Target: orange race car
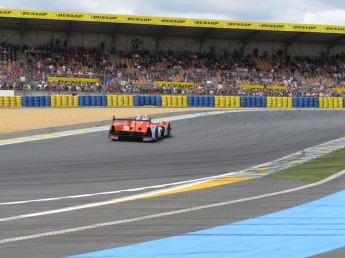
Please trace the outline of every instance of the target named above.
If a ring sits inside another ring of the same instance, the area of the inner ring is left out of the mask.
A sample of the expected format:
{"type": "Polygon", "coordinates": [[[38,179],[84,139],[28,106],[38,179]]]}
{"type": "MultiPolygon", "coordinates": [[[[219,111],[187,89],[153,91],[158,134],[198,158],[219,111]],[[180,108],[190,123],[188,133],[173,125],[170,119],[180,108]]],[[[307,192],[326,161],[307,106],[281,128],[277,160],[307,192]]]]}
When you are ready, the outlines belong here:
{"type": "Polygon", "coordinates": [[[170,122],[166,121],[158,122],[156,123],[151,121],[151,118],[148,118],[146,115],[141,118],[138,114],[135,118],[117,118],[113,117],[113,121],[109,131],[108,138],[113,140],[130,139],[140,139],[143,141],[155,142],[159,139],[167,136],[171,136],[171,127],[170,122]]]}

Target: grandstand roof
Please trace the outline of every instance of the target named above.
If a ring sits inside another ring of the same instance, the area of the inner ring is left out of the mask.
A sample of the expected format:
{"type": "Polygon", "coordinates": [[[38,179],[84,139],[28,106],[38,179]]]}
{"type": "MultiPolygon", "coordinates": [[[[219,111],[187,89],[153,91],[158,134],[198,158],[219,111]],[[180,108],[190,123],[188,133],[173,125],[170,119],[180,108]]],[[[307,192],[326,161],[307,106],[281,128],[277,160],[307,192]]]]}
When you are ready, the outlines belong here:
{"type": "Polygon", "coordinates": [[[113,34],[140,35],[146,35],[158,37],[164,37],[168,36],[179,37],[230,39],[246,41],[256,40],[285,42],[288,44],[293,42],[314,43],[324,44],[330,46],[341,44],[345,44],[345,26],[298,24],[260,22],[218,20],[183,18],[174,18],[143,16],[107,14],[73,13],[69,12],[39,11],[4,9],[0,9],[0,27],[3,29],[26,30],[61,31],[70,32],[90,32],[95,33],[100,32],[113,34]]]}

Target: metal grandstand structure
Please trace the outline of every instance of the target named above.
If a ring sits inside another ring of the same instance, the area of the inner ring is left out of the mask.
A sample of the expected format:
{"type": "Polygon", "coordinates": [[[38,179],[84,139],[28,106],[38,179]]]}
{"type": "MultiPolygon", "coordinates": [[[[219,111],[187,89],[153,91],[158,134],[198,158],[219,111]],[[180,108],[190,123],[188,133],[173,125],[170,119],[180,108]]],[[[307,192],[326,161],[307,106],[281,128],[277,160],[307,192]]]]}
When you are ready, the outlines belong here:
{"type": "Polygon", "coordinates": [[[298,24],[263,22],[219,20],[142,16],[110,14],[103,14],[32,10],[0,9],[0,26],[2,34],[5,34],[9,43],[18,43],[33,46],[49,42],[52,38],[68,42],[69,46],[77,45],[82,46],[98,46],[103,42],[107,48],[113,47],[119,50],[131,50],[135,41],[140,42],[139,48],[150,50],[177,50],[203,52],[213,50],[217,52],[230,51],[241,48],[245,51],[252,51],[257,48],[259,53],[265,51],[270,54],[279,49],[294,55],[319,55],[323,52],[327,55],[344,52],[345,40],[345,26],[339,26],[308,24],[298,24]]]}

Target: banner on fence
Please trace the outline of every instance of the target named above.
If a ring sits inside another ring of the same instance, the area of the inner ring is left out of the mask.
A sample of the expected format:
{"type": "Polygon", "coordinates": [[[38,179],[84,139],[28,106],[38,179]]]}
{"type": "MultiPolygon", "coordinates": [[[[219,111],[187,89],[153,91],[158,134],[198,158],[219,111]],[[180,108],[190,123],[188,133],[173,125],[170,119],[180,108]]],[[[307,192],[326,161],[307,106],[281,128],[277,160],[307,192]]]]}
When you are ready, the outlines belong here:
{"type": "Polygon", "coordinates": [[[48,81],[61,82],[59,83],[63,82],[80,83],[97,83],[100,81],[96,78],[87,78],[69,77],[54,77],[50,76],[52,77],[48,77],[48,81]]]}
{"type": "Polygon", "coordinates": [[[161,87],[167,86],[169,87],[173,86],[177,87],[188,88],[193,89],[195,84],[193,83],[195,82],[179,82],[163,81],[154,81],[154,85],[156,86],[157,85],[161,87]]]}
{"type": "Polygon", "coordinates": [[[265,89],[263,88],[267,89],[280,90],[288,90],[288,86],[284,86],[270,85],[265,86],[263,85],[253,85],[247,84],[244,84],[240,85],[240,88],[253,89],[265,89]]]}

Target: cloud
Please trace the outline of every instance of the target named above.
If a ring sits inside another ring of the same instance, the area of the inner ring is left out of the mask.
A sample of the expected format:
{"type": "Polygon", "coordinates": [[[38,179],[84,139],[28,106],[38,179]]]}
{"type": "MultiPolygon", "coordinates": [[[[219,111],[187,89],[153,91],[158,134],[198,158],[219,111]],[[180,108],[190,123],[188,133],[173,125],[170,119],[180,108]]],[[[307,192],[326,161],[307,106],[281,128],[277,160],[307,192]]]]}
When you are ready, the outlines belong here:
{"type": "Polygon", "coordinates": [[[306,13],[302,22],[302,23],[319,24],[340,25],[345,25],[345,10],[337,9],[335,10],[328,10],[316,12],[315,13],[309,12],[306,13]]]}

